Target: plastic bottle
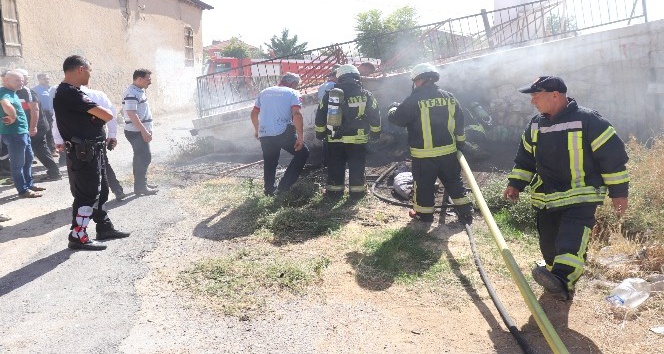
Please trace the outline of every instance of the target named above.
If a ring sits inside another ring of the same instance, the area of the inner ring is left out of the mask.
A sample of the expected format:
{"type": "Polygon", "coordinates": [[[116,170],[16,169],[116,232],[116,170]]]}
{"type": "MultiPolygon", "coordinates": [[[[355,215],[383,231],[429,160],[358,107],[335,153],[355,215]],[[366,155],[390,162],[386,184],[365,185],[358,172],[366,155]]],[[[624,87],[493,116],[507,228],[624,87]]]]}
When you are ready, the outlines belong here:
{"type": "Polygon", "coordinates": [[[651,290],[651,284],[644,280],[639,278],[627,278],[612,290],[610,294],[606,299],[613,305],[617,307],[624,307],[632,309],[635,308],[645,301],[649,297],[651,290]]]}

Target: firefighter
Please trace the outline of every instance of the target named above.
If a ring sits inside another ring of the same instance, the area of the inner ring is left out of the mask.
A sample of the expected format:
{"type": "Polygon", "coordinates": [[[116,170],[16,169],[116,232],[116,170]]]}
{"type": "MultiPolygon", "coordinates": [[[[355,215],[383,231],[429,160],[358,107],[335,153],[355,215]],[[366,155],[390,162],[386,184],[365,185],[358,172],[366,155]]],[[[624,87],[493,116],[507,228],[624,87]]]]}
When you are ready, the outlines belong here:
{"type": "Polygon", "coordinates": [[[326,140],[328,144],[327,155],[327,175],[326,195],[332,197],[341,197],[344,192],[346,163],[349,171],[349,196],[354,197],[363,197],[366,192],[365,180],[366,146],[370,137],[373,141],[380,136],[381,128],[381,120],[377,102],[372,93],[362,88],[359,71],[354,65],[346,64],[336,69],[337,85],[326,93],[320,103],[315,117],[315,130],[317,138],[326,140]]]}
{"type": "Polygon", "coordinates": [[[425,222],[433,222],[435,183],[439,178],[452,200],[460,222],[467,224],[472,224],[472,207],[461,178],[461,167],[455,153],[462,148],[465,141],[464,128],[464,115],[454,95],[441,89],[435,84],[440,76],[435,67],[430,64],[424,63],[415,66],[410,74],[413,83],[412,92],[401,104],[391,104],[388,114],[389,121],[397,126],[406,127],[408,132],[408,142],[412,159],[412,168],[414,187],[413,209],[409,211],[410,217],[425,222]]]}
{"type": "Polygon", "coordinates": [[[481,160],[485,159],[489,157],[487,150],[487,134],[486,130],[491,127],[491,123],[492,119],[488,112],[477,102],[472,102],[470,105],[470,109],[464,108],[464,118],[465,122],[464,132],[466,136],[466,141],[464,147],[464,154],[468,159],[481,160]]]}
{"type": "Polygon", "coordinates": [[[598,112],[577,105],[576,101],[566,95],[567,87],[561,78],[553,76],[542,76],[532,84],[519,89],[520,93],[530,93],[532,103],[540,113],[532,118],[524,131],[515,159],[515,165],[508,177],[508,185],[504,192],[504,198],[516,202],[520,192],[530,183],[531,202],[537,211],[537,226],[540,248],[547,265],[534,268],[532,273],[534,280],[560,301],[572,299],[575,284],[583,272],[589,238],[595,222],[594,216],[597,205],[603,204],[607,191],[618,214],[626,211],[629,179],[625,164],[629,161],[624,144],[610,123],[601,117],[598,112]]]}

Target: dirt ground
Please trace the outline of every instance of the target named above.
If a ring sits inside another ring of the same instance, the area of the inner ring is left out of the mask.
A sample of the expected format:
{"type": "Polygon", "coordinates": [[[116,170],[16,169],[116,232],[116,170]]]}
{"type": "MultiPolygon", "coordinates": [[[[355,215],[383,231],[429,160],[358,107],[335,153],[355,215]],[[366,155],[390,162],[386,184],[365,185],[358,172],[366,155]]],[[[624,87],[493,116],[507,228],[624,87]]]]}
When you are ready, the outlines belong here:
{"type": "MultiPolygon", "coordinates": [[[[261,158],[248,151],[241,161],[225,161],[218,155],[191,161],[184,166],[169,163],[173,142],[188,139],[189,122],[176,115],[158,119],[153,149],[152,181],[160,184],[160,194],[107,203],[111,217],[118,228],[134,232],[130,238],[108,242],[108,249],[101,252],[72,252],[66,246],[71,197],[66,179],[42,184],[48,188],[43,199],[19,201],[12,186],[0,186],[0,211],[13,217],[0,233],[0,352],[5,353],[503,353],[520,353],[520,347],[504,324],[475,271],[456,275],[469,280],[472,287],[451,285],[446,290],[396,284],[377,287],[360,281],[347,250],[334,238],[320,237],[297,243],[271,245],[255,237],[205,237],[213,231],[210,221],[227,213],[222,199],[216,208],[199,208],[195,206],[196,186],[218,177],[217,173],[261,158]],[[277,247],[280,255],[324,254],[332,261],[322,274],[323,281],[300,297],[277,294],[265,299],[266,309],[260,315],[249,318],[222,315],[213,305],[212,300],[197,296],[180,284],[179,275],[197,261],[229,254],[241,248],[277,247]]],[[[662,353],[664,338],[647,330],[662,325],[661,309],[642,308],[629,314],[613,310],[604,299],[608,286],[588,276],[582,279],[574,301],[564,303],[550,299],[534,286],[533,290],[570,353],[662,353]]],[[[502,263],[487,263],[487,268],[494,287],[517,327],[536,353],[552,352],[502,263]]],[[[468,238],[457,222],[435,223],[427,231],[440,256],[453,260],[469,259],[470,249],[468,238]]],[[[379,210],[394,227],[411,226],[403,208],[372,199],[356,220],[370,220],[379,210]]],[[[122,138],[120,146],[109,156],[128,193],[131,189],[131,149],[122,138]]],[[[513,147],[505,147],[500,160],[475,165],[477,172],[509,169],[513,147]]],[[[233,178],[254,177],[262,172],[259,165],[233,174],[233,178]]],[[[387,161],[376,158],[370,165],[370,175],[375,175],[387,161]]],[[[516,259],[525,274],[534,259],[516,259]]],[[[478,216],[472,228],[480,235],[485,227],[478,216]]],[[[347,224],[347,228],[360,228],[360,222],[347,224]]],[[[383,156],[380,149],[374,149],[371,156],[383,156]]]]}

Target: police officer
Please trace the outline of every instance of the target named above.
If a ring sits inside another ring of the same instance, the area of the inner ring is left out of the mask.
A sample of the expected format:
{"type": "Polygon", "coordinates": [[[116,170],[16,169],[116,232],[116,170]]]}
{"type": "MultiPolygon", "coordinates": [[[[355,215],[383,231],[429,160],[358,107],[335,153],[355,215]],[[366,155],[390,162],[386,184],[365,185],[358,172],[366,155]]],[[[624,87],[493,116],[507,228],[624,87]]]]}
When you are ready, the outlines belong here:
{"type": "Polygon", "coordinates": [[[455,97],[450,93],[441,89],[435,84],[439,79],[439,74],[433,65],[425,63],[414,66],[410,75],[413,83],[412,93],[400,104],[392,104],[388,114],[389,121],[395,125],[407,128],[412,164],[414,187],[413,209],[408,212],[410,217],[425,222],[433,222],[435,183],[438,177],[441,181],[447,194],[451,197],[460,222],[467,224],[472,223],[472,207],[461,178],[461,167],[456,155],[457,150],[461,148],[465,142],[464,127],[464,115],[455,97]]]}
{"type": "Polygon", "coordinates": [[[537,212],[537,225],[540,247],[546,265],[534,268],[532,273],[534,280],[560,301],[572,299],[575,284],[583,272],[589,238],[595,222],[594,216],[597,205],[603,203],[607,192],[619,214],[627,210],[627,202],[629,177],[625,165],[628,159],[624,144],[610,123],[593,110],[579,106],[573,98],[567,97],[567,87],[559,76],[541,76],[532,84],[522,87],[519,92],[531,94],[531,103],[540,113],[532,118],[524,131],[515,159],[515,165],[508,177],[509,181],[503,196],[512,201],[518,200],[520,192],[530,183],[531,189],[531,201],[537,212]]]}
{"type": "Polygon", "coordinates": [[[315,120],[315,130],[317,138],[326,140],[328,144],[327,155],[327,178],[326,195],[333,197],[342,197],[345,187],[345,171],[347,163],[349,172],[349,193],[351,197],[363,197],[366,192],[365,180],[366,148],[369,138],[377,139],[381,134],[380,115],[377,102],[370,92],[362,88],[359,71],[354,65],[346,64],[336,69],[336,76],[338,82],[332,90],[327,92],[319,104],[315,120]],[[331,109],[338,109],[338,114],[341,114],[340,124],[329,129],[328,117],[331,109]],[[337,102],[334,97],[342,97],[337,102]],[[334,107],[330,106],[331,102],[334,107]]]}
{"type": "Polygon", "coordinates": [[[87,85],[92,68],[90,62],[82,56],[73,55],[65,59],[63,64],[64,80],[57,88],[53,103],[58,129],[65,143],[67,151],[67,169],[71,191],[74,196],[71,231],[68,237],[68,247],[72,249],[97,250],[105,249],[106,245],[90,239],[86,229],[91,218],[96,222],[97,240],[102,240],[126,237],[130,234],[116,230],[103,207],[108,198],[108,188],[105,169],[106,158],[104,124],[113,118],[113,114],[107,109],[101,107],[95,103],[80,89],[80,85],[87,85]]]}

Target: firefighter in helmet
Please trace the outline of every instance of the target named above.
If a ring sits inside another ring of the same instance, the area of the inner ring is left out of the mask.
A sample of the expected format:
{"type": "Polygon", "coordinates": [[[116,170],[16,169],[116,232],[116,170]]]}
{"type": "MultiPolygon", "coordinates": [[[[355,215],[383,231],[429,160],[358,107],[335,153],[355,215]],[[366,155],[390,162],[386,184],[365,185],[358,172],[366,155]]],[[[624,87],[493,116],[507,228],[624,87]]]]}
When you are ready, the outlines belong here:
{"type": "Polygon", "coordinates": [[[349,172],[349,193],[351,197],[360,197],[365,195],[366,191],[365,180],[366,146],[370,138],[376,139],[381,135],[380,114],[377,102],[372,93],[362,88],[359,70],[353,65],[347,64],[339,67],[336,71],[337,82],[334,88],[327,92],[319,104],[319,108],[316,113],[315,124],[316,137],[327,141],[328,145],[327,154],[327,175],[326,195],[333,197],[339,197],[343,195],[345,186],[345,171],[347,163],[349,172]]]}
{"type": "Polygon", "coordinates": [[[461,178],[461,167],[455,153],[463,147],[465,141],[464,128],[464,116],[459,104],[453,94],[443,90],[435,84],[441,76],[433,65],[424,63],[415,66],[411,71],[412,93],[400,104],[394,103],[390,105],[388,116],[389,121],[398,126],[408,128],[408,142],[412,159],[412,171],[414,182],[413,208],[409,213],[410,217],[425,222],[433,222],[435,185],[436,179],[440,179],[447,193],[451,197],[460,222],[467,224],[472,223],[472,207],[461,178]]]}

